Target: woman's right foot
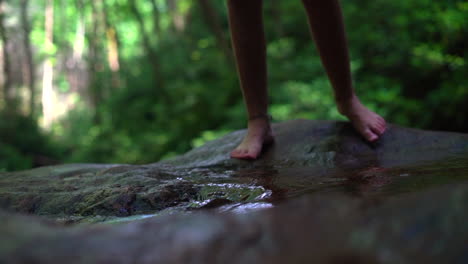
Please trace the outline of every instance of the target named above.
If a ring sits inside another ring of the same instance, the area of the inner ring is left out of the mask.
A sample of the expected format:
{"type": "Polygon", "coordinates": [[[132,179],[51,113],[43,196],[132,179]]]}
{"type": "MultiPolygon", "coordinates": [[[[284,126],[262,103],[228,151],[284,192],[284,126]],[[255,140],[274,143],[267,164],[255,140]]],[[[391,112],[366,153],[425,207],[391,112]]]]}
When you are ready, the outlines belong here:
{"type": "Polygon", "coordinates": [[[248,130],[246,135],[243,140],[237,148],[233,150],[230,154],[231,158],[244,159],[257,159],[261,152],[264,145],[271,144],[274,140],[273,134],[270,126],[270,122],[268,118],[258,118],[248,121],[248,130]]]}
{"type": "Polygon", "coordinates": [[[337,105],[340,113],[346,116],[351,122],[356,130],[369,142],[373,142],[379,139],[386,130],[386,121],[379,115],[365,107],[355,95],[349,100],[345,101],[337,102],[337,105]]]}

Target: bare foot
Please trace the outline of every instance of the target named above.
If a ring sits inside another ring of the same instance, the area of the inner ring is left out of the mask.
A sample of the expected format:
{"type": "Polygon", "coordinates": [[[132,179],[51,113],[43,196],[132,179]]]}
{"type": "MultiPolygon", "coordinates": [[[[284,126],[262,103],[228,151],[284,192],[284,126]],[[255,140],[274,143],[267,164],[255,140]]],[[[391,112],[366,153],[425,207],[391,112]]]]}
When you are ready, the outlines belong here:
{"type": "Polygon", "coordinates": [[[386,123],[384,119],[379,115],[371,111],[362,104],[355,95],[353,98],[347,101],[337,102],[338,108],[340,113],[344,115],[350,120],[354,127],[364,138],[370,142],[374,142],[385,132],[386,128],[386,123]]]}
{"type": "Polygon", "coordinates": [[[274,140],[269,120],[266,118],[257,118],[248,122],[248,131],[246,135],[243,140],[237,148],[233,150],[230,154],[232,158],[243,159],[256,159],[260,154],[264,145],[272,143],[274,140]]]}

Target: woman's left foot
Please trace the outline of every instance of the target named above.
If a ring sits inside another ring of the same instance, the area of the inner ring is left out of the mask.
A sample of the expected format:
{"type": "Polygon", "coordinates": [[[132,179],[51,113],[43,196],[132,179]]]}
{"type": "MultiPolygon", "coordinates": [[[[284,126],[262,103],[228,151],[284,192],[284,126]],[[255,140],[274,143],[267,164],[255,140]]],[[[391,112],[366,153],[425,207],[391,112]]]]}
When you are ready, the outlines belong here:
{"type": "Polygon", "coordinates": [[[340,113],[347,117],[353,125],[356,130],[369,142],[373,142],[379,139],[381,135],[385,132],[386,128],[386,121],[379,115],[365,107],[355,95],[353,98],[347,101],[341,101],[337,102],[338,109],[340,113]]]}
{"type": "Polygon", "coordinates": [[[232,158],[253,160],[258,158],[262,150],[265,145],[270,144],[274,141],[273,134],[270,126],[270,122],[268,118],[257,118],[248,122],[248,129],[246,134],[243,140],[237,148],[232,151],[230,155],[232,158]]]}

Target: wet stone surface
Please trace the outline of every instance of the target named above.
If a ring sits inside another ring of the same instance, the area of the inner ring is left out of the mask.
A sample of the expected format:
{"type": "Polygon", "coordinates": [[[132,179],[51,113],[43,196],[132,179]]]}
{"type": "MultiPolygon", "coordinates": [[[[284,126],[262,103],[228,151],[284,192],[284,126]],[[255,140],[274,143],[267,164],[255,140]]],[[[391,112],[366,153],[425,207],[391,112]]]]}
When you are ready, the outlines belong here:
{"type": "MultiPolygon", "coordinates": [[[[468,134],[426,131],[392,126],[376,144],[367,143],[355,133],[349,124],[344,122],[296,120],[273,125],[276,143],[267,149],[258,161],[241,161],[228,158],[229,153],[240,141],[245,131],[237,131],[171,160],[145,165],[118,165],[76,164],[47,167],[26,171],[0,174],[0,206],[3,211],[0,216],[0,235],[15,237],[13,246],[0,245],[0,257],[13,261],[17,253],[38,239],[45,242],[41,250],[31,252],[30,258],[47,262],[47,249],[56,249],[58,241],[71,241],[78,252],[88,250],[89,259],[98,263],[153,263],[158,259],[167,263],[188,263],[184,258],[195,259],[189,263],[286,263],[284,257],[294,255],[294,263],[309,263],[316,260],[325,263],[341,263],[348,260],[358,263],[435,263],[439,260],[450,260],[454,263],[464,263],[468,256],[463,254],[468,236],[468,229],[464,223],[468,216],[468,134]],[[120,250],[129,255],[106,259],[103,254],[120,250]],[[107,241],[100,252],[90,249],[95,240],[107,241]],[[122,236],[137,238],[140,242],[122,240],[122,236]],[[41,215],[41,219],[16,214],[41,215]],[[302,236],[320,233],[322,238],[302,236]],[[170,255],[177,248],[183,253],[170,255]],[[161,253],[156,255],[147,250],[161,253]]],[[[67,262],[73,254],[62,247],[62,255],[67,262]]],[[[18,257],[17,262],[22,263],[26,259],[18,257]]],[[[84,263],[81,258],[73,263],[84,263]]]]}

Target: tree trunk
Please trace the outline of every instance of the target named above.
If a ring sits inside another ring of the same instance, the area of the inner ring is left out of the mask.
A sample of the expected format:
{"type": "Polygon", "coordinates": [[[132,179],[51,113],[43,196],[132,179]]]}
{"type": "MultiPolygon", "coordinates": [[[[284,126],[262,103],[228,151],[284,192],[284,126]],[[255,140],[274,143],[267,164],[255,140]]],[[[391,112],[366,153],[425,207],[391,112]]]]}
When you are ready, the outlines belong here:
{"type": "Polygon", "coordinates": [[[160,12],[155,0],[151,0],[150,2],[152,6],[153,16],[153,29],[155,34],[159,37],[162,31],[161,32],[160,19],[160,12]]]}
{"type": "Polygon", "coordinates": [[[174,29],[175,33],[182,33],[185,29],[186,20],[184,14],[183,14],[178,10],[178,6],[179,0],[167,0],[166,2],[169,10],[170,16],[172,19],[171,27],[174,29]]]}
{"type": "Polygon", "coordinates": [[[85,31],[86,33],[85,24],[85,19],[84,4],[82,0],[76,0],[75,3],[77,10],[78,15],[77,24],[77,29],[73,47],[73,59],[75,64],[82,60],[83,58],[84,49],[85,45],[85,31]]]}
{"type": "Polygon", "coordinates": [[[53,41],[54,19],[54,0],[46,0],[45,21],[45,47],[48,53],[46,60],[44,64],[43,83],[42,97],[43,117],[43,123],[44,127],[49,128],[54,118],[55,94],[53,90],[53,70],[52,53],[54,45],[53,41]]]}
{"type": "Polygon", "coordinates": [[[232,51],[230,47],[230,42],[226,37],[219,18],[218,14],[212,4],[211,0],[199,0],[200,9],[204,20],[210,30],[211,30],[215,37],[218,48],[219,48],[231,65],[234,65],[234,61],[232,55],[232,51]]]}
{"type": "Polygon", "coordinates": [[[95,0],[89,0],[88,2],[91,7],[91,29],[87,32],[91,32],[87,36],[89,47],[88,61],[89,65],[88,65],[90,81],[89,83],[91,103],[95,111],[94,116],[94,123],[100,123],[100,119],[98,109],[97,109],[101,102],[103,97],[103,92],[102,85],[99,81],[99,77],[98,74],[102,71],[103,67],[100,62],[100,50],[99,39],[101,39],[102,33],[100,29],[99,13],[96,4],[95,0]]]}
{"type": "Polygon", "coordinates": [[[2,43],[2,47],[3,69],[3,87],[2,91],[5,104],[6,108],[11,110],[10,108],[13,104],[14,99],[11,96],[11,67],[10,58],[8,53],[7,48],[9,44],[6,29],[4,24],[5,10],[5,6],[6,4],[4,0],[0,0],[0,36],[2,43]]]}
{"type": "Polygon", "coordinates": [[[102,20],[103,18],[106,33],[107,43],[106,41],[107,49],[107,58],[109,67],[112,73],[112,88],[118,88],[121,82],[120,79],[119,74],[121,62],[120,61],[119,50],[120,42],[117,30],[109,20],[108,12],[108,8],[106,0],[101,0],[101,6],[102,20]]]}
{"type": "Polygon", "coordinates": [[[35,100],[36,100],[35,77],[35,69],[33,59],[32,49],[30,41],[30,35],[31,29],[28,17],[28,10],[29,0],[21,0],[21,18],[23,30],[23,39],[24,51],[26,59],[27,67],[27,72],[25,75],[27,84],[30,92],[29,113],[32,118],[35,118],[36,112],[35,113],[36,107],[35,100]]]}
{"type": "Polygon", "coordinates": [[[157,88],[163,97],[165,95],[164,90],[164,81],[162,73],[160,67],[160,61],[159,57],[156,52],[152,46],[148,35],[146,32],[144,23],[143,18],[136,5],[135,0],[130,0],[129,2],[131,10],[137,21],[142,38],[143,42],[143,46],[147,55],[149,62],[152,67],[156,83],[158,87],[157,88]]]}

